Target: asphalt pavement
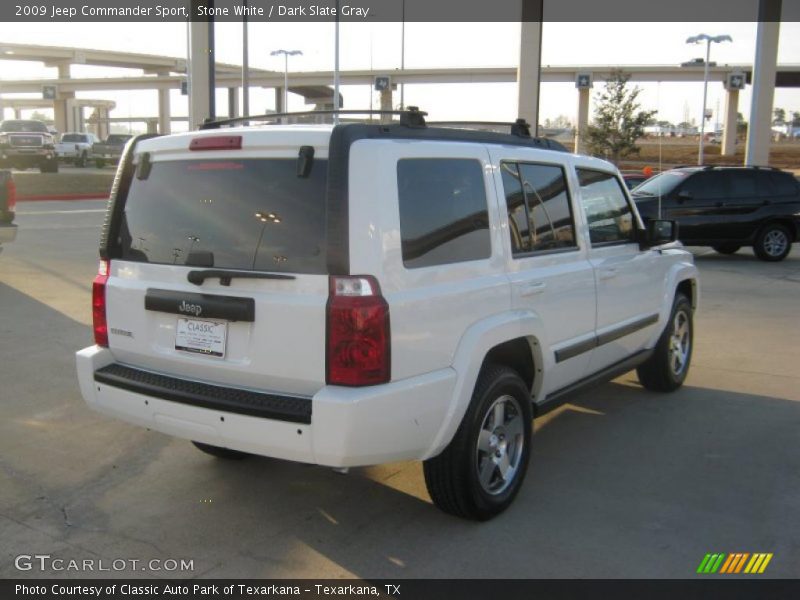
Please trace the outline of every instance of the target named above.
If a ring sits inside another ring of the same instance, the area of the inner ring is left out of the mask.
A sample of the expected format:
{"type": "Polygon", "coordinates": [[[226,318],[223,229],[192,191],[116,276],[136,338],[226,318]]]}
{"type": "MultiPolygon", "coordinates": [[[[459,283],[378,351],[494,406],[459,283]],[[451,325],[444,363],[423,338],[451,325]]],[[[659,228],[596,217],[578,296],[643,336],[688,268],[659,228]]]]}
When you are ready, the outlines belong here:
{"type": "Polygon", "coordinates": [[[800,572],[800,378],[797,347],[800,336],[800,246],[781,264],[762,263],[746,248],[731,257],[696,249],[702,287],[693,364],[685,387],[670,396],[643,391],[633,372],[571,399],[571,403],[536,421],[531,469],[515,504],[496,520],[479,524],[448,517],[434,508],[426,492],[420,463],[401,463],[351,470],[347,476],[319,467],[262,458],[229,463],[201,454],[190,443],[100,416],[87,408],[78,394],[73,352],[91,343],[90,284],[96,269],[103,201],[19,203],[19,237],[0,256],[0,577],[98,576],[110,573],[16,569],[16,556],[46,554],[67,560],[139,560],[116,574],[137,577],[297,577],[430,578],[434,577],[691,578],[706,552],[767,552],[775,554],[763,577],[797,577],[800,572]],[[164,571],[150,568],[150,559],[193,560],[191,570],[164,571]]]}

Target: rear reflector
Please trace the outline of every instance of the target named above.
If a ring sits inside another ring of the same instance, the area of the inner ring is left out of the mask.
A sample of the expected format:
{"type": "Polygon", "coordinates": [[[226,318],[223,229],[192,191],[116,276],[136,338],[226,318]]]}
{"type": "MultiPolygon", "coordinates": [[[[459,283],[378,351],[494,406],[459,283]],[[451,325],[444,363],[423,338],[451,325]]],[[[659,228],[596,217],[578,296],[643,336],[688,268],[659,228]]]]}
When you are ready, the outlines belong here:
{"type": "Polygon", "coordinates": [[[377,281],[371,276],[342,277],[331,276],[327,309],[326,380],[329,385],[362,386],[381,384],[390,381],[390,331],[389,306],[381,295],[377,281]]]}
{"type": "Polygon", "coordinates": [[[7,203],[6,210],[9,212],[14,212],[16,204],[16,185],[14,180],[9,177],[6,183],[7,195],[7,203]]]}
{"type": "Polygon", "coordinates": [[[92,294],[92,308],[94,339],[96,345],[108,347],[108,330],[106,316],[106,286],[109,275],[110,263],[106,260],[100,260],[98,268],[98,273],[93,281],[92,294]]]}
{"type": "Polygon", "coordinates": [[[207,136],[192,139],[189,148],[192,151],[219,150],[238,150],[242,148],[242,136],[207,136]]]}

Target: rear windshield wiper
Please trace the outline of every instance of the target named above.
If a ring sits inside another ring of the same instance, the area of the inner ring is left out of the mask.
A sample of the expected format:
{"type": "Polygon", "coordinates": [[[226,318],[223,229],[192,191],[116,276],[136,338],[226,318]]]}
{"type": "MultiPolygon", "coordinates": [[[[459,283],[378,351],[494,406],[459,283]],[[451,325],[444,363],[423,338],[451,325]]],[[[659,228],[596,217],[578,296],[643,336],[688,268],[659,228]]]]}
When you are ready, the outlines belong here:
{"type": "Polygon", "coordinates": [[[209,278],[219,278],[221,286],[230,286],[232,278],[259,279],[292,280],[297,278],[293,275],[276,273],[245,271],[218,269],[207,269],[205,270],[196,270],[190,271],[187,275],[187,280],[196,285],[202,285],[205,280],[209,278]]]}

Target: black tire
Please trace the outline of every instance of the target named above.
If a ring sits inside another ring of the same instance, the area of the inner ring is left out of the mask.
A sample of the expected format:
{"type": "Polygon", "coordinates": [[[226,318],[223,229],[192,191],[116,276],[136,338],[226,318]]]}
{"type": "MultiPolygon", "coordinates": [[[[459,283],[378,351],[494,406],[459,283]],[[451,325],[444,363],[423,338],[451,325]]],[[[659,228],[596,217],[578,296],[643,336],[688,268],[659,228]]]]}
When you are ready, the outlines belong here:
{"type": "Polygon", "coordinates": [[[532,431],[531,401],[529,390],[516,371],[501,365],[486,365],[481,371],[472,396],[471,402],[454,438],[441,454],[425,461],[423,467],[426,486],[435,505],[445,512],[463,518],[485,521],[501,513],[510,505],[519,491],[524,480],[529,462],[532,431]],[[506,480],[499,465],[504,463],[511,473],[506,480]],[[494,408],[498,403],[503,405],[501,412],[497,413],[494,408]],[[494,424],[498,413],[502,419],[502,424],[494,424]],[[488,474],[485,483],[481,483],[481,473],[488,474]]]}
{"type": "Polygon", "coordinates": [[[685,295],[678,293],[675,297],[669,320],[657,344],[651,357],[637,368],[637,372],[640,383],[648,390],[663,392],[671,392],[681,387],[689,371],[693,349],[693,312],[690,300],[685,295]],[[677,333],[684,322],[687,328],[685,335],[677,333]]]}
{"type": "Polygon", "coordinates": [[[772,223],[764,226],[757,234],[753,248],[755,254],[759,259],[770,262],[776,262],[784,260],[791,251],[792,237],[788,229],[784,225],[777,223],[772,223]]]}
{"type": "Polygon", "coordinates": [[[75,163],[76,167],[83,168],[87,166],[88,161],[88,157],[86,152],[82,152],[80,156],[78,158],[75,163]]]}
{"type": "Polygon", "coordinates": [[[741,247],[740,245],[730,244],[722,244],[724,245],[715,246],[711,247],[718,253],[728,255],[735,254],[741,247]]]}
{"type": "Polygon", "coordinates": [[[95,162],[96,167],[98,168],[102,168],[106,165],[105,160],[101,159],[96,159],[95,162]]]}
{"type": "Polygon", "coordinates": [[[241,460],[251,455],[244,452],[202,443],[194,441],[191,442],[201,451],[214,457],[229,460],[241,460]]]}

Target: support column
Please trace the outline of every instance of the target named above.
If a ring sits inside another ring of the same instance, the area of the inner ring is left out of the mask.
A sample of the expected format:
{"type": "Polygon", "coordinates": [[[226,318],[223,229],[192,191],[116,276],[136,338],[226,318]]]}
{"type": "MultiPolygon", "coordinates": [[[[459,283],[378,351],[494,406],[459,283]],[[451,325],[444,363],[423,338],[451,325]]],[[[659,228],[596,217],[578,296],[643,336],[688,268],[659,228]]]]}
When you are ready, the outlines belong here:
{"type": "Polygon", "coordinates": [[[577,121],[575,133],[575,152],[581,154],[587,153],[587,131],[589,119],[589,108],[591,88],[587,87],[578,88],[578,106],[577,121]]]}
{"type": "MultiPolygon", "coordinates": [[[[380,110],[391,111],[393,107],[393,92],[392,85],[390,85],[385,89],[381,90],[380,95],[380,110]]],[[[393,116],[389,115],[380,115],[380,122],[385,123],[391,122],[393,116]]]]}
{"type": "Polygon", "coordinates": [[[526,120],[531,126],[532,135],[538,135],[539,94],[540,82],[541,50],[542,18],[542,0],[532,0],[523,3],[520,42],[520,55],[517,75],[518,91],[518,107],[517,116],[526,120]]]}
{"type": "Polygon", "coordinates": [[[231,118],[239,116],[239,96],[240,96],[238,87],[228,87],[228,116],[231,118]]]}
{"type": "MultiPolygon", "coordinates": [[[[158,96],[158,133],[162,134],[167,134],[171,133],[171,116],[170,93],[170,88],[158,88],[157,92],[158,96]]],[[[157,77],[165,77],[170,75],[169,71],[159,72],[157,77]]]]}
{"type": "Polygon", "coordinates": [[[781,0],[759,0],[759,20],[757,28],[756,51],[753,69],[752,96],[745,159],[746,166],[768,166],[771,138],[771,124],[775,83],[780,25],[781,0]]]}
{"type": "Polygon", "coordinates": [[[159,119],[148,119],[146,122],[147,133],[152,134],[157,133],[159,123],[159,119]]]}
{"type": "Polygon", "coordinates": [[[15,107],[14,110],[14,117],[17,121],[18,120],[22,119],[22,110],[19,108],[15,107]]]}
{"type": "MultiPolygon", "coordinates": [[[[209,30],[209,23],[202,21],[191,21],[189,27],[189,130],[197,129],[210,116],[211,102],[209,91],[211,73],[209,66],[209,57],[211,53],[209,30]]],[[[195,11],[198,1],[192,0],[192,11],[195,11]]]]}
{"type": "Polygon", "coordinates": [[[109,108],[98,108],[98,116],[97,135],[100,140],[105,140],[108,136],[110,132],[110,124],[108,120],[109,116],[109,108]]]}
{"type": "MultiPolygon", "coordinates": [[[[74,92],[62,92],[60,86],[57,90],[56,97],[53,101],[54,117],[54,125],[59,134],[74,130],[74,121],[72,117],[72,108],[68,100],[74,99],[74,92]]],[[[70,63],[60,63],[57,65],[58,71],[59,80],[70,79],[70,63]]]]}
{"type": "Polygon", "coordinates": [[[721,155],[726,156],[730,156],[735,155],[736,150],[738,105],[739,89],[728,89],[726,97],[725,111],[723,123],[723,135],[722,140],[721,155]]]}
{"type": "Polygon", "coordinates": [[[278,113],[286,112],[283,103],[283,88],[281,87],[274,88],[275,100],[275,111],[278,113]]]}

